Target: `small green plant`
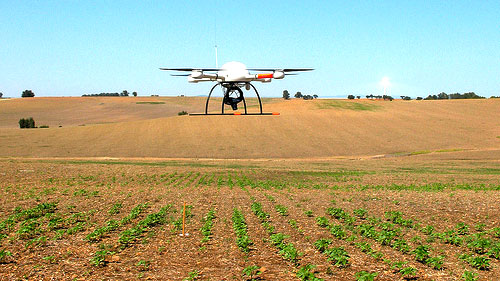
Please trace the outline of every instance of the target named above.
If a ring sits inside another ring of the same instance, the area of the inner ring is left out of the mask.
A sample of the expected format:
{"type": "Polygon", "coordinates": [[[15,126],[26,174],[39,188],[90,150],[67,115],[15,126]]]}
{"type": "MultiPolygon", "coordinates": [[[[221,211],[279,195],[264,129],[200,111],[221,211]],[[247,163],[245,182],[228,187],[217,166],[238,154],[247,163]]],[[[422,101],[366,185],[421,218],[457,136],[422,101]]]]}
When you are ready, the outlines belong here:
{"type": "Polygon", "coordinates": [[[13,256],[11,252],[4,249],[1,249],[0,252],[0,264],[8,263],[7,262],[7,257],[13,256]]]}
{"type": "Polygon", "coordinates": [[[459,256],[459,260],[460,259],[466,262],[471,266],[477,269],[482,270],[488,270],[490,267],[490,259],[482,256],[476,256],[468,254],[463,254],[459,256]]]}
{"type": "Polygon", "coordinates": [[[114,215],[119,213],[122,207],[122,203],[115,203],[108,212],[110,215],[114,215]]]}
{"type": "Polygon", "coordinates": [[[276,205],[275,208],[278,213],[283,216],[288,216],[288,208],[286,206],[280,205],[276,205]]]}
{"type": "Polygon", "coordinates": [[[483,232],[485,229],[486,225],[483,223],[479,223],[475,225],[475,227],[476,231],[481,232],[483,232]]]}
{"type": "Polygon", "coordinates": [[[186,115],[189,113],[186,111],[182,111],[178,112],[178,114],[179,116],[186,115]]]}
{"type": "Polygon", "coordinates": [[[465,281],[474,281],[478,280],[477,274],[471,271],[465,270],[462,276],[462,279],[465,281]]]}
{"type": "Polygon", "coordinates": [[[301,255],[292,243],[283,243],[280,245],[280,249],[279,253],[286,259],[292,262],[292,263],[297,264],[299,256],[301,256],[301,255]]]}
{"type": "Polygon", "coordinates": [[[379,273],[372,273],[365,271],[360,271],[355,274],[355,277],[357,281],[373,281],[378,274],[379,273]]]}
{"type": "Polygon", "coordinates": [[[420,262],[425,263],[426,261],[429,257],[429,246],[425,245],[419,245],[416,249],[411,252],[415,255],[415,259],[420,262]]]}
{"type": "Polygon", "coordinates": [[[361,251],[365,253],[370,254],[374,251],[373,250],[370,244],[366,242],[358,242],[354,244],[361,250],[361,251]]]}
{"type": "Polygon", "coordinates": [[[490,231],[491,235],[496,238],[500,238],[500,227],[494,227],[496,228],[492,228],[490,231]]]}
{"type": "Polygon", "coordinates": [[[263,272],[260,271],[260,267],[256,265],[252,265],[243,269],[243,274],[247,279],[248,280],[256,280],[254,279],[263,272]]]}
{"type": "Polygon", "coordinates": [[[403,253],[409,253],[410,251],[410,247],[406,241],[407,240],[401,239],[396,239],[392,242],[391,246],[395,249],[403,253]]]}
{"type": "Polygon", "coordinates": [[[42,259],[50,263],[55,263],[55,260],[56,262],[55,256],[45,256],[47,257],[43,257],[42,259]]]}
{"type": "Polygon", "coordinates": [[[316,266],[314,265],[309,264],[302,266],[297,270],[296,275],[301,281],[319,281],[324,280],[315,276],[315,272],[313,271],[316,266]]]}
{"type": "Polygon", "coordinates": [[[327,249],[332,242],[332,240],[330,239],[318,239],[318,240],[314,242],[314,247],[315,245],[316,249],[322,253],[327,249]]]}
{"type": "Polygon", "coordinates": [[[141,271],[145,271],[149,270],[150,264],[150,262],[145,260],[140,260],[140,261],[136,263],[136,265],[139,269],[141,271]]]}
{"type": "Polygon", "coordinates": [[[318,225],[318,226],[323,227],[327,227],[329,226],[329,222],[327,218],[325,217],[318,217],[317,216],[316,221],[318,225]]]}
{"type": "Polygon", "coordinates": [[[106,257],[106,256],[111,255],[112,255],[115,253],[108,250],[103,249],[96,252],[90,261],[90,263],[94,266],[98,267],[102,267],[106,265],[107,264],[106,257]]]}
{"type": "Polygon", "coordinates": [[[361,219],[365,219],[368,212],[368,211],[362,208],[358,209],[356,209],[353,211],[354,215],[355,215],[359,218],[361,219]]]}
{"type": "Polygon", "coordinates": [[[442,256],[438,256],[436,257],[431,257],[426,260],[425,263],[429,266],[435,269],[439,269],[438,270],[442,269],[444,257],[442,256]]]}
{"type": "Polygon", "coordinates": [[[402,276],[403,278],[408,280],[410,279],[414,279],[416,277],[417,269],[413,267],[404,267],[399,270],[399,272],[402,276]]]}
{"type": "Polygon", "coordinates": [[[191,281],[198,280],[200,276],[200,272],[198,270],[194,270],[188,273],[188,277],[184,278],[183,281],[191,281]]]}
{"type": "Polygon", "coordinates": [[[313,211],[311,210],[307,210],[303,213],[308,217],[313,217],[313,211]]]}
{"type": "Polygon", "coordinates": [[[459,222],[455,227],[456,230],[458,235],[465,235],[469,234],[469,226],[466,224],[462,222],[459,222]]]}
{"type": "Polygon", "coordinates": [[[299,229],[297,221],[293,219],[290,219],[288,222],[291,227],[299,231],[301,230],[299,229]]]}
{"type": "Polygon", "coordinates": [[[338,239],[342,240],[345,239],[346,235],[346,233],[343,228],[342,225],[331,225],[329,230],[332,235],[338,239]]]}
{"type": "Polygon", "coordinates": [[[430,225],[427,226],[421,229],[422,232],[427,235],[431,235],[434,231],[434,227],[430,225]]]}
{"type": "Polygon", "coordinates": [[[337,266],[338,267],[345,267],[349,265],[349,258],[350,258],[348,254],[343,248],[344,247],[333,247],[335,248],[328,249],[324,252],[327,256],[327,260],[333,262],[333,264],[337,266]]]}

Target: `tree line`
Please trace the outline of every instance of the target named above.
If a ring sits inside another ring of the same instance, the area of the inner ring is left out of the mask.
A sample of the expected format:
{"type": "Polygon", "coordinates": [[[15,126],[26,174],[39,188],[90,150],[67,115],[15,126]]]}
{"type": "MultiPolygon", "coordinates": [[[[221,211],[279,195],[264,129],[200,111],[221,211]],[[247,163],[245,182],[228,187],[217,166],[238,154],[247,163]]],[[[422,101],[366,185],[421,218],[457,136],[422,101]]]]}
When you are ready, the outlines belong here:
{"type": "MultiPolygon", "coordinates": [[[[462,94],[458,93],[448,94],[444,92],[442,92],[436,95],[429,95],[425,98],[419,97],[416,98],[416,100],[433,100],[454,99],[485,99],[485,97],[480,96],[476,94],[473,92],[469,92],[462,94]]],[[[365,96],[368,99],[381,99],[393,101],[393,97],[392,96],[384,95],[376,95],[370,94],[365,96]]],[[[413,99],[409,96],[405,96],[403,95],[399,97],[403,100],[411,100],[413,99]]],[[[360,99],[360,96],[355,96],[351,94],[346,97],[349,99],[356,99],[354,98],[360,99]]],[[[492,96],[489,98],[498,98],[500,97],[492,96]]]]}
{"type": "MultiPolygon", "coordinates": [[[[317,97],[319,96],[315,94],[311,95],[307,94],[308,95],[304,95],[299,91],[293,96],[296,98],[301,98],[305,100],[310,100],[319,98],[317,97]]],[[[283,93],[283,98],[286,100],[290,99],[290,92],[289,94],[288,90],[284,90],[283,93]]]]}
{"type": "MultiPolygon", "coordinates": [[[[99,96],[114,97],[118,97],[129,96],[130,94],[127,90],[125,90],[120,93],[114,92],[116,93],[107,93],[91,94],[83,94],[82,97],[90,97],[99,96]]],[[[137,92],[133,91],[135,92],[130,93],[135,97],[137,96],[137,92]]]]}
{"type": "Polygon", "coordinates": [[[484,99],[485,97],[480,96],[474,93],[475,92],[470,92],[462,94],[458,93],[448,94],[444,92],[442,92],[437,95],[429,95],[423,100],[433,100],[452,99],[484,99]]]}

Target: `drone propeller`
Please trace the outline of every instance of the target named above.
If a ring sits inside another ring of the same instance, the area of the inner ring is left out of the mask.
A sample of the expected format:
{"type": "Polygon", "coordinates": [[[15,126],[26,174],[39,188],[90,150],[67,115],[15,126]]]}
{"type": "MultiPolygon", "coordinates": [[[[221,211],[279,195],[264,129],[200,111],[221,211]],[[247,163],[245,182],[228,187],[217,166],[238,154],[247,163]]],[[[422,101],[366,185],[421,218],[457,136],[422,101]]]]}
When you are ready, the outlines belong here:
{"type": "Polygon", "coordinates": [[[190,74],[170,74],[170,76],[178,76],[183,77],[190,76],[190,74]]]}
{"type": "Polygon", "coordinates": [[[311,71],[315,69],[309,68],[292,68],[284,69],[260,68],[249,68],[246,70],[253,71],[270,71],[274,72],[275,71],[290,72],[307,71],[311,71]]]}
{"type": "Polygon", "coordinates": [[[194,71],[218,71],[221,69],[217,68],[160,68],[160,70],[180,71],[185,71],[189,72],[194,71]]]}

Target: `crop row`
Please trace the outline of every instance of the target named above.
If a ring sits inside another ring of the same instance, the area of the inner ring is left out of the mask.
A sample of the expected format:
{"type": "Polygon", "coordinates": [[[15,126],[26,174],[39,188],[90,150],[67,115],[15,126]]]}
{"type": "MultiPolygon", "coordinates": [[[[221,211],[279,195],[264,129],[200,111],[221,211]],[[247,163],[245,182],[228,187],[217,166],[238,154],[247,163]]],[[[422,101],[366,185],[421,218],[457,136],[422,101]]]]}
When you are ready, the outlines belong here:
{"type": "Polygon", "coordinates": [[[143,212],[147,209],[149,205],[148,203],[143,203],[145,204],[140,204],[133,208],[129,214],[118,221],[112,219],[106,222],[104,226],[97,228],[92,232],[87,235],[86,238],[89,241],[96,242],[101,240],[104,235],[119,228],[120,227],[126,225],[139,216],[143,212]]]}
{"type": "Polygon", "coordinates": [[[272,225],[270,219],[270,215],[263,210],[262,205],[258,202],[254,201],[251,205],[251,209],[256,217],[258,218],[265,229],[269,235],[269,240],[273,246],[274,246],[279,250],[279,254],[285,259],[293,263],[297,268],[296,276],[301,280],[305,280],[318,281],[323,279],[316,277],[314,271],[315,265],[308,264],[301,266],[300,265],[299,257],[302,255],[295,247],[292,242],[284,242],[289,237],[281,233],[275,233],[275,229],[272,225]]]}

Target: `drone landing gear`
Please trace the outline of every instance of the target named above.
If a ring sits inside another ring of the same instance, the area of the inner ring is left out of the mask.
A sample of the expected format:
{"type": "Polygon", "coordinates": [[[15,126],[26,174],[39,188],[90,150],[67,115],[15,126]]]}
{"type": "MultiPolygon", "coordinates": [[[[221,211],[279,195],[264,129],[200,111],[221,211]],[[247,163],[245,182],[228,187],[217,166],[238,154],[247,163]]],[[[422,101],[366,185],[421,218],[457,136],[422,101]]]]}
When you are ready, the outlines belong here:
{"type": "Polygon", "coordinates": [[[279,113],[264,113],[262,110],[262,102],[259,94],[256,88],[250,83],[241,83],[231,82],[225,83],[221,82],[213,86],[209,93],[207,99],[204,113],[200,113],[188,114],[191,115],[255,115],[279,115],[279,113]],[[210,98],[214,90],[217,86],[221,87],[224,94],[222,101],[221,113],[208,113],[208,109],[210,98]],[[247,90],[253,89],[258,99],[260,112],[256,113],[248,113],[246,101],[243,93],[242,86],[247,90]],[[244,113],[237,112],[229,113],[224,113],[224,109],[225,105],[231,106],[232,110],[237,111],[239,102],[243,102],[244,108],[244,113]]]}

